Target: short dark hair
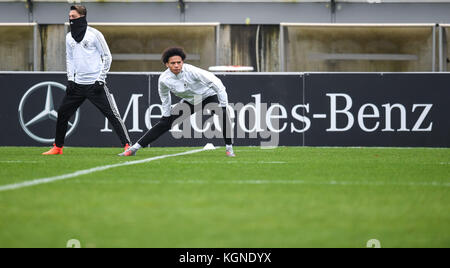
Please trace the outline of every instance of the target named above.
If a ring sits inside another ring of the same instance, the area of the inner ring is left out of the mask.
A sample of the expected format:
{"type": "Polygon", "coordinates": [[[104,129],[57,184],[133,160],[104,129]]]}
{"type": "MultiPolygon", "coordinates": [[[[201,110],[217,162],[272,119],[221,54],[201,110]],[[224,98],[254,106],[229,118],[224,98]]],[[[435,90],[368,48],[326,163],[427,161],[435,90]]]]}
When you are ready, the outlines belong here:
{"type": "Polygon", "coordinates": [[[168,63],[169,59],[174,56],[180,56],[184,62],[185,58],[186,60],[186,53],[185,53],[183,48],[179,47],[170,47],[166,49],[165,49],[162,55],[162,57],[161,59],[164,64],[168,63]]]}
{"type": "Polygon", "coordinates": [[[86,16],[87,14],[87,10],[85,6],[79,5],[72,5],[70,8],[70,10],[74,10],[78,12],[81,16],[86,16]]]}

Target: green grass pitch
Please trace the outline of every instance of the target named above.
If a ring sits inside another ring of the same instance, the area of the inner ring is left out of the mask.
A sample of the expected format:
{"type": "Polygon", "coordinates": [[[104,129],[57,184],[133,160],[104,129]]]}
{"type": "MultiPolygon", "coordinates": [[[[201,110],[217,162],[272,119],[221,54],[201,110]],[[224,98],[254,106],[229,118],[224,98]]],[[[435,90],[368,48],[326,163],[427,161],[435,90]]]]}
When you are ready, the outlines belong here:
{"type": "MultiPolygon", "coordinates": [[[[257,147],[235,147],[237,158],[226,158],[224,148],[167,158],[129,166],[122,166],[49,183],[16,189],[0,191],[0,247],[65,247],[69,239],[78,239],[83,247],[259,247],[268,248],[301,247],[366,247],[367,240],[378,239],[383,247],[450,247],[450,149],[340,148],[281,147],[265,151],[257,147]]],[[[110,148],[65,148],[64,156],[40,156],[48,148],[0,147],[0,188],[8,185],[66,174],[97,167],[189,151],[196,148],[154,148],[141,150],[135,158],[122,158],[115,156],[122,150],[110,148]]]]}

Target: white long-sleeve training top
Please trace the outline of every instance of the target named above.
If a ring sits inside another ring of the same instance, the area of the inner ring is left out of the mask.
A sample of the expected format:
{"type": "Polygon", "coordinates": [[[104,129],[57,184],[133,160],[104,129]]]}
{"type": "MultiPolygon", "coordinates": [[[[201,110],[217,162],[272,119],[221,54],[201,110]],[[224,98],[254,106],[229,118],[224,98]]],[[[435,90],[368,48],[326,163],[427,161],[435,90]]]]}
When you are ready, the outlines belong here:
{"type": "Polygon", "coordinates": [[[70,32],[66,36],[66,50],[67,72],[68,80],[73,81],[78,84],[82,84],[86,85],[93,84],[97,81],[105,82],[107,74],[111,66],[112,58],[109,48],[102,33],[95,29],[88,26],[83,40],[79,44],[74,40],[70,32]]]}
{"type": "Polygon", "coordinates": [[[209,97],[214,95],[218,96],[220,107],[226,107],[228,104],[228,98],[226,89],[221,80],[212,73],[185,63],[183,66],[182,71],[177,75],[173,74],[168,68],[159,78],[158,86],[159,94],[162,102],[163,114],[164,117],[169,117],[171,114],[171,97],[170,92],[193,105],[200,104],[195,102],[200,102],[209,97]],[[202,98],[195,98],[196,95],[202,98]]]}

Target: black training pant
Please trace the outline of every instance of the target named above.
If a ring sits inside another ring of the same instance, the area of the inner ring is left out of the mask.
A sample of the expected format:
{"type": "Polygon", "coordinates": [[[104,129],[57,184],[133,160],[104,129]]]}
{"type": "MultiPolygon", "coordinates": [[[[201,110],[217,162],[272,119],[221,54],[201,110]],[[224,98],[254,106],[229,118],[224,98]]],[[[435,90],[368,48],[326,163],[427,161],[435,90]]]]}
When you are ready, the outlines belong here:
{"type": "MultiPolygon", "coordinates": [[[[138,142],[144,148],[157,139],[163,134],[171,129],[172,125],[176,119],[180,118],[181,121],[190,116],[195,112],[194,109],[194,105],[184,101],[180,102],[172,110],[172,115],[169,117],[162,117],[160,121],[143,136],[138,142]],[[188,105],[191,113],[183,113],[180,105],[188,105]]],[[[218,115],[222,120],[222,134],[226,145],[232,145],[231,122],[224,107],[219,109],[214,109],[222,112],[218,115]]],[[[219,103],[217,95],[213,95],[203,100],[201,107],[202,108],[209,104],[218,104],[214,106],[217,108],[219,103]]]]}
{"type": "Polygon", "coordinates": [[[69,120],[86,99],[92,102],[110,122],[124,147],[127,144],[131,144],[126,128],[121,118],[117,108],[106,85],[107,84],[98,85],[100,84],[86,85],[75,84],[74,86],[67,90],[66,95],[58,110],[58,115],[55,141],[55,145],[59,147],[63,147],[69,120]]]}

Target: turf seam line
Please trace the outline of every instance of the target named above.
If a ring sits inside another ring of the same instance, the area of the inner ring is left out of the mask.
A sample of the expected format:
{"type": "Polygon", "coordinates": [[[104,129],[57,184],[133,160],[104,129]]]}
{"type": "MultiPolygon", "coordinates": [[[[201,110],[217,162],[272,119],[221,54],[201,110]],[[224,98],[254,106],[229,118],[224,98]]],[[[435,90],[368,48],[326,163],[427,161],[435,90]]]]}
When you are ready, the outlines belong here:
{"type": "Polygon", "coordinates": [[[96,167],[84,170],[82,170],[67,174],[51,177],[32,180],[19,183],[12,184],[0,186],[0,192],[3,191],[13,190],[22,188],[27,187],[59,181],[90,174],[97,172],[119,167],[134,165],[145,163],[166,158],[192,154],[200,152],[205,151],[204,149],[198,149],[189,151],[175,154],[165,155],[158,156],[140,160],[124,162],[110,165],[96,167]]]}

